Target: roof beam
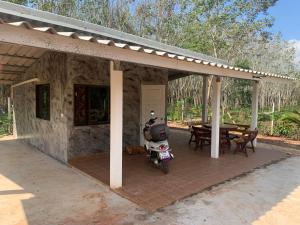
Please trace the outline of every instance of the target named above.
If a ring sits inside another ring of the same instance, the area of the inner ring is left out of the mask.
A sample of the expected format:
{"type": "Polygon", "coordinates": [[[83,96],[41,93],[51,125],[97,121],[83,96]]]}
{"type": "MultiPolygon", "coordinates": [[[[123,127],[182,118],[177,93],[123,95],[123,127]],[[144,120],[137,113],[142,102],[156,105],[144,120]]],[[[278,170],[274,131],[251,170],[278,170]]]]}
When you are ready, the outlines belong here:
{"type": "Polygon", "coordinates": [[[2,42],[41,48],[61,52],[71,53],[99,57],[108,59],[140,64],[144,65],[190,72],[199,74],[203,74],[223,76],[246,79],[253,79],[253,74],[248,73],[241,71],[233,70],[192,62],[155,55],[106,45],[68,37],[28,29],[5,24],[0,24],[0,41],[2,42]]]}
{"type": "Polygon", "coordinates": [[[12,65],[0,64],[0,72],[2,68],[2,70],[16,71],[20,72],[24,72],[26,68],[18,67],[12,65]]]}
{"type": "Polygon", "coordinates": [[[169,81],[175,80],[181,78],[192,75],[193,74],[189,74],[185,73],[186,74],[182,73],[177,73],[179,74],[174,74],[170,75],[170,73],[168,77],[169,81]]]}
{"type": "Polygon", "coordinates": [[[0,67],[1,65],[4,69],[4,67],[11,69],[20,68],[21,69],[25,69],[21,71],[23,71],[28,68],[30,67],[28,66],[21,65],[23,66],[19,65],[17,65],[6,63],[8,64],[1,64],[0,62],[0,67]]]}
{"type": "Polygon", "coordinates": [[[14,98],[13,92],[14,94],[13,90],[14,88],[20,86],[30,83],[34,82],[38,82],[41,81],[37,78],[31,78],[33,79],[29,79],[15,84],[11,86],[11,97],[14,98]]]}
{"type": "Polygon", "coordinates": [[[8,57],[17,58],[23,59],[34,60],[38,59],[39,58],[33,57],[23,56],[17,55],[5,54],[1,54],[0,52],[0,56],[8,57]]]}
{"type": "Polygon", "coordinates": [[[22,74],[23,72],[22,71],[18,71],[6,70],[1,70],[0,68],[0,74],[22,74]]]}
{"type": "Polygon", "coordinates": [[[14,82],[11,80],[0,79],[0,84],[11,84],[14,82]]]}
{"type": "Polygon", "coordinates": [[[25,84],[35,82],[39,82],[39,79],[37,78],[31,78],[33,79],[29,79],[18,83],[11,86],[11,88],[13,88],[24,85],[25,84]]]}
{"type": "Polygon", "coordinates": [[[279,83],[285,83],[287,84],[293,82],[298,82],[295,80],[283,79],[279,79],[275,77],[262,77],[262,78],[257,80],[266,82],[279,83]]]}

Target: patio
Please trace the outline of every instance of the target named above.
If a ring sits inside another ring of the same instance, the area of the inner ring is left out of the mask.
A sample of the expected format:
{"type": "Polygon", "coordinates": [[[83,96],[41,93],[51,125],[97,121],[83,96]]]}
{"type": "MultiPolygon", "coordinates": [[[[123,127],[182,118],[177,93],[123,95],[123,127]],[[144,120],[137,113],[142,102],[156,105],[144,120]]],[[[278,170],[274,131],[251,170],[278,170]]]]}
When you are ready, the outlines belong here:
{"type": "MultiPolygon", "coordinates": [[[[231,150],[226,150],[226,154],[220,155],[220,159],[214,159],[210,157],[210,146],[208,146],[202,151],[199,149],[195,151],[194,142],[189,147],[188,142],[190,135],[188,132],[179,130],[171,130],[170,143],[174,151],[175,158],[170,164],[170,173],[166,175],[161,171],[150,164],[144,155],[133,155],[123,154],[123,187],[115,190],[119,194],[124,197],[151,211],[164,207],[178,200],[196,193],[215,185],[250,171],[256,168],[288,157],[288,154],[282,152],[272,145],[267,147],[259,145],[256,149],[256,153],[249,152],[248,158],[242,153],[232,154],[232,151],[235,146],[233,145],[231,150]]],[[[109,185],[109,152],[90,156],[77,158],[69,161],[69,164],[78,169],[108,185],[109,185]]]]}

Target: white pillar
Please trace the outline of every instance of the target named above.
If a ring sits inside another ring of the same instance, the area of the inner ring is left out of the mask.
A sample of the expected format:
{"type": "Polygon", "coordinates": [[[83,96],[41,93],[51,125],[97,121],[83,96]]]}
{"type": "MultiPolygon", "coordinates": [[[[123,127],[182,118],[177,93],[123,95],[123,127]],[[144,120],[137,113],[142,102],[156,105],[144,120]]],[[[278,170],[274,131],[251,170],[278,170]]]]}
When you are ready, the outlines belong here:
{"type": "Polygon", "coordinates": [[[13,114],[12,112],[13,120],[13,136],[14,138],[18,138],[18,132],[16,122],[16,120],[15,109],[13,105],[13,114]]]}
{"type": "MultiPolygon", "coordinates": [[[[257,128],[258,114],[258,99],[259,95],[258,94],[259,82],[257,81],[253,81],[252,88],[253,86],[252,93],[252,109],[251,126],[251,130],[257,128]]],[[[253,143],[255,147],[257,142],[256,139],[253,143]]]]}
{"type": "Polygon", "coordinates": [[[221,88],[221,78],[216,76],[213,77],[213,81],[212,104],[212,122],[211,120],[212,125],[212,129],[211,148],[211,157],[214,158],[219,158],[219,150],[220,122],[220,108],[221,88]]]}
{"type": "Polygon", "coordinates": [[[270,134],[272,137],[274,130],[274,119],[275,105],[274,100],[272,103],[271,119],[270,134]]]}
{"type": "Polygon", "coordinates": [[[7,108],[8,106],[7,110],[8,114],[8,119],[11,119],[11,98],[9,97],[7,97],[7,108]]]}
{"type": "Polygon", "coordinates": [[[10,88],[10,98],[13,103],[11,106],[12,110],[13,128],[13,136],[14,138],[18,138],[17,131],[16,119],[15,112],[14,97],[14,89],[12,85],[10,88]]]}
{"type": "Polygon", "coordinates": [[[207,122],[208,120],[208,76],[203,76],[203,80],[202,95],[203,99],[202,114],[202,122],[207,122]]]}
{"type": "Polygon", "coordinates": [[[122,169],[123,139],[122,141],[123,135],[123,71],[115,70],[114,66],[115,62],[110,62],[110,187],[114,189],[122,187],[122,169]]]}

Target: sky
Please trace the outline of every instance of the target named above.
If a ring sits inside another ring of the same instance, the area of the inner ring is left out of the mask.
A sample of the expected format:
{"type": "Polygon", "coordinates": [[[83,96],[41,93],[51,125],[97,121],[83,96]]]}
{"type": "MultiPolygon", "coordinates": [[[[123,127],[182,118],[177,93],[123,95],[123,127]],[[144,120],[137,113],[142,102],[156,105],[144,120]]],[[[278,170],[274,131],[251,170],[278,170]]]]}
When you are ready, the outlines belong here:
{"type": "Polygon", "coordinates": [[[274,25],[272,29],[273,32],[281,32],[284,39],[290,41],[294,42],[297,53],[296,52],[297,56],[296,62],[300,62],[300,0],[279,0],[274,7],[272,7],[269,11],[270,15],[274,17],[275,19],[274,25]]]}

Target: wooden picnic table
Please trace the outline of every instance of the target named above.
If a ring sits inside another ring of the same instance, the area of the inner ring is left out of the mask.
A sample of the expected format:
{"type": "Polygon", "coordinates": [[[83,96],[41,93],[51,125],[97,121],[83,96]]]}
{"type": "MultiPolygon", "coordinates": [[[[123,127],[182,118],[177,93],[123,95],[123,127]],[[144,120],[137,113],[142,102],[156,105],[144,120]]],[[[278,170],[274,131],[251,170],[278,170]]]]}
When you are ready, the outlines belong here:
{"type": "MultiPolygon", "coordinates": [[[[226,141],[227,143],[230,147],[231,143],[230,141],[236,137],[236,135],[231,136],[229,132],[232,131],[236,131],[238,128],[238,126],[233,124],[220,124],[220,132],[221,130],[220,138],[227,140],[226,141]],[[222,132],[223,134],[223,138],[222,137],[222,132]],[[225,135],[225,138],[224,137],[225,135]]],[[[203,126],[210,129],[212,128],[212,125],[210,124],[204,124],[203,126]]]]}
{"type": "MultiPolygon", "coordinates": [[[[233,131],[237,129],[238,127],[237,125],[229,124],[220,124],[220,129],[221,129],[228,132],[231,131],[233,131]]],[[[203,126],[210,129],[212,128],[212,124],[204,124],[203,126]]]]}

